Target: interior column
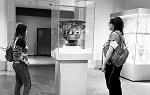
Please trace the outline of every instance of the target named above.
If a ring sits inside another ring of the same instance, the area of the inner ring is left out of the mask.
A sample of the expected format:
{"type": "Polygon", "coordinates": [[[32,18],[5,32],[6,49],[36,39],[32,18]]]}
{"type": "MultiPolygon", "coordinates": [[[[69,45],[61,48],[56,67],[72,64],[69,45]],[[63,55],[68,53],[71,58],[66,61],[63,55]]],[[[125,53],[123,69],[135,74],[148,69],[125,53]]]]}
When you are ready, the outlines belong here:
{"type": "MultiPolygon", "coordinates": [[[[15,16],[16,18],[15,9],[15,4],[14,0],[0,0],[0,19],[1,17],[0,26],[1,29],[0,34],[1,32],[0,39],[0,47],[6,48],[7,46],[11,44],[14,34],[15,30],[15,22],[16,24],[15,16]]],[[[5,58],[5,51],[1,49],[0,50],[0,70],[6,70],[11,71],[12,69],[12,63],[8,64],[5,58]]]]}

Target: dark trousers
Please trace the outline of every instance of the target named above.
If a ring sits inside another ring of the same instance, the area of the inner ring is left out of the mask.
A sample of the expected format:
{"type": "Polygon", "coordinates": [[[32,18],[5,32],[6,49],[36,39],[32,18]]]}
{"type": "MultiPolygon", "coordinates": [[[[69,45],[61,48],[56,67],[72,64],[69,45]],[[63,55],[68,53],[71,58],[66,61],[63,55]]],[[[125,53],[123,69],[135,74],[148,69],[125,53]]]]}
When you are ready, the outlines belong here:
{"type": "Polygon", "coordinates": [[[122,95],[122,92],[120,78],[120,74],[122,67],[123,66],[117,67],[112,64],[106,64],[106,70],[105,74],[106,84],[109,91],[109,95],[122,95]]]}
{"type": "Polygon", "coordinates": [[[13,64],[13,68],[16,74],[16,79],[15,90],[14,94],[15,92],[15,95],[20,95],[20,89],[22,86],[23,84],[24,86],[24,88],[23,95],[29,95],[29,94],[31,87],[30,73],[29,72],[28,67],[25,63],[21,62],[17,63],[14,62],[13,64]]]}

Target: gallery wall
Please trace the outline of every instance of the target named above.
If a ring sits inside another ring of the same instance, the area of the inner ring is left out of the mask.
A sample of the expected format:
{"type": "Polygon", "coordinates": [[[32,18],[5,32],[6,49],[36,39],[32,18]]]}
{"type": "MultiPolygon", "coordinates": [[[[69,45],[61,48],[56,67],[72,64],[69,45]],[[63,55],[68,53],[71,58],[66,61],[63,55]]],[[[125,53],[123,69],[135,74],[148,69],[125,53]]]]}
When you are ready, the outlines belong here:
{"type": "Polygon", "coordinates": [[[136,8],[150,8],[150,0],[121,0],[124,5],[123,7],[122,5],[122,10],[126,10],[136,8]]]}
{"type": "Polygon", "coordinates": [[[27,32],[28,30],[27,39],[27,44],[29,48],[28,54],[31,55],[35,55],[36,54],[36,50],[37,38],[37,28],[50,28],[50,22],[51,24],[50,20],[51,19],[47,17],[43,17],[29,16],[25,16],[17,15],[16,18],[17,21],[20,22],[25,23],[23,24],[27,25],[28,28],[27,32]]]}
{"type": "MultiPolygon", "coordinates": [[[[54,30],[52,26],[51,25],[52,22],[53,24],[56,19],[57,21],[57,18],[50,13],[56,12],[57,14],[57,11],[53,10],[52,12],[50,9],[40,9],[30,8],[16,7],[16,22],[19,22],[24,24],[27,25],[28,29],[27,40],[27,44],[29,48],[28,54],[31,55],[36,55],[37,47],[37,28],[50,28],[53,30],[49,32],[52,32],[52,34],[56,34],[58,32],[56,31],[52,31],[54,30]],[[55,20],[53,20],[54,18],[55,20]]],[[[59,14],[60,18],[72,18],[74,17],[74,13],[75,12],[71,11],[60,10],[59,12],[60,12],[59,14]]],[[[56,42],[54,41],[55,42],[51,42],[52,49],[56,46],[56,42]]]]}
{"type": "Polygon", "coordinates": [[[109,32],[108,29],[109,16],[111,12],[112,14],[113,10],[113,0],[93,0],[96,2],[95,13],[95,21],[94,36],[94,54],[93,61],[92,61],[90,65],[89,63],[89,67],[93,67],[94,66],[99,67],[100,62],[101,58],[102,47],[104,43],[107,40],[109,32]]]}
{"type": "Polygon", "coordinates": [[[101,61],[102,46],[107,39],[110,32],[108,29],[108,25],[109,19],[110,14],[114,12],[119,12],[125,10],[136,8],[150,8],[150,0],[89,0],[92,1],[96,2],[95,15],[95,22],[94,39],[94,62],[92,62],[97,64],[95,65],[94,63],[94,68],[95,66],[99,67],[101,65],[99,65],[101,61]]]}

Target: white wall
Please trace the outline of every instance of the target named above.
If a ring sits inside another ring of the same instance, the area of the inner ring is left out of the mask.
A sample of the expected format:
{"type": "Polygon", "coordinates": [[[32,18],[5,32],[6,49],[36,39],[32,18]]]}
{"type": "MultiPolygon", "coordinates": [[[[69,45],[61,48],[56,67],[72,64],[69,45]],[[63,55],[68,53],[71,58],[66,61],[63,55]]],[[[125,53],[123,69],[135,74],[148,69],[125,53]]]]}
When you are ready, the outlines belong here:
{"type": "Polygon", "coordinates": [[[95,11],[96,9],[95,19],[95,23],[94,40],[94,61],[99,64],[100,63],[99,60],[101,60],[101,51],[103,43],[107,40],[109,34],[108,25],[109,19],[109,15],[114,12],[117,12],[130,9],[142,7],[143,8],[150,8],[150,0],[88,0],[91,1],[95,1],[96,3],[96,7],[95,11]]]}
{"type": "Polygon", "coordinates": [[[5,0],[7,1],[6,6],[7,6],[6,11],[7,9],[6,13],[7,11],[7,36],[8,44],[9,46],[12,42],[14,37],[14,35],[16,28],[16,13],[15,4],[14,0],[5,0]]]}
{"type": "MultiPolygon", "coordinates": [[[[94,68],[95,66],[98,67],[100,66],[100,63],[102,58],[101,54],[102,56],[102,48],[103,44],[107,41],[110,31],[108,29],[108,23],[110,19],[110,17],[109,19],[111,13],[121,11],[123,6],[125,5],[122,2],[124,1],[120,0],[90,0],[88,1],[92,1],[96,2],[95,15],[95,22],[94,37],[94,60],[91,64],[95,65],[94,68]],[[97,64],[94,64],[95,63],[97,64]]],[[[88,66],[92,66],[92,67],[94,66],[90,65],[88,66]]]]}
{"type": "Polygon", "coordinates": [[[150,8],[150,0],[114,0],[114,3],[113,8],[114,8],[113,12],[116,12],[126,10],[137,8],[150,8]]]}
{"type": "Polygon", "coordinates": [[[93,67],[92,64],[97,67],[98,67],[100,63],[101,57],[101,55],[102,47],[105,41],[107,40],[109,32],[108,29],[109,16],[111,12],[112,14],[113,10],[113,0],[92,0],[90,1],[94,1],[96,2],[95,15],[95,21],[94,36],[94,58],[92,62],[90,63],[89,64],[89,68],[90,66],[93,67]],[[95,62],[96,64],[96,65],[94,64],[95,62]],[[98,66],[97,65],[98,63],[98,66]]]}
{"type": "Polygon", "coordinates": [[[94,45],[95,43],[94,47],[95,55],[94,57],[97,61],[97,59],[99,60],[101,58],[100,53],[101,55],[101,50],[102,46],[107,39],[110,32],[108,29],[108,23],[110,19],[110,17],[109,19],[111,13],[121,11],[123,6],[124,6],[123,1],[121,0],[91,0],[96,2],[95,17],[95,29],[94,34],[95,32],[94,38],[95,36],[94,41],[95,42],[94,45]]]}
{"type": "Polygon", "coordinates": [[[22,22],[26,25],[27,25],[28,29],[27,40],[27,44],[29,48],[28,54],[31,55],[37,54],[36,53],[36,49],[37,35],[37,28],[50,28],[50,22],[51,24],[50,18],[46,17],[42,17],[28,16],[18,16],[16,17],[17,21],[22,22]]]}
{"type": "MultiPolygon", "coordinates": [[[[12,33],[13,34],[15,30],[13,29],[15,29],[14,24],[15,26],[15,10],[14,1],[12,0],[0,0],[0,19],[1,17],[0,26],[0,30],[1,28],[0,33],[0,47],[6,48],[8,44],[9,46],[10,44],[10,42],[12,42],[13,37],[12,33]],[[11,8],[11,12],[10,10],[11,8]]],[[[2,51],[0,48],[0,61],[4,61],[5,59],[5,51],[2,51]]]]}
{"type": "MultiPolygon", "coordinates": [[[[15,22],[16,24],[15,16],[16,18],[15,14],[16,16],[15,11],[15,5],[14,0],[0,0],[0,19],[1,17],[0,24],[0,47],[7,48],[6,47],[11,43],[13,39],[13,35],[15,31],[15,22]]],[[[5,57],[5,51],[4,51],[0,48],[0,70],[9,70],[9,68],[12,64],[13,63],[9,63],[7,64],[5,57]]]]}
{"type": "MultiPolygon", "coordinates": [[[[7,16],[6,5],[6,1],[5,0],[1,0],[0,3],[0,19],[1,17],[0,26],[1,27],[0,34],[0,47],[5,47],[6,49],[7,45],[7,16]]],[[[4,55],[5,57],[5,52],[0,48],[0,61],[4,61],[5,59],[5,58],[4,55]]]]}
{"type": "Polygon", "coordinates": [[[124,7],[126,7],[125,3],[124,5],[124,0],[113,0],[113,12],[118,12],[122,11],[124,7]]]}
{"type": "Polygon", "coordinates": [[[122,6],[123,8],[121,9],[126,10],[136,8],[150,8],[150,0],[120,0],[123,2],[124,6],[122,6]]]}

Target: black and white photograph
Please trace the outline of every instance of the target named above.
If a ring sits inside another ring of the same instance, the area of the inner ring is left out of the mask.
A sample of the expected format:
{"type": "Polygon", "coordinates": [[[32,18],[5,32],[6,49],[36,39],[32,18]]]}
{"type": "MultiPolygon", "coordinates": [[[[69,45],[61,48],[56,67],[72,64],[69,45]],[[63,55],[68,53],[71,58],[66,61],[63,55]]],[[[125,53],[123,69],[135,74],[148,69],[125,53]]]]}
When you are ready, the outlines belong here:
{"type": "Polygon", "coordinates": [[[0,67],[0,95],[150,95],[150,29],[150,0],[0,0],[0,67]]]}

